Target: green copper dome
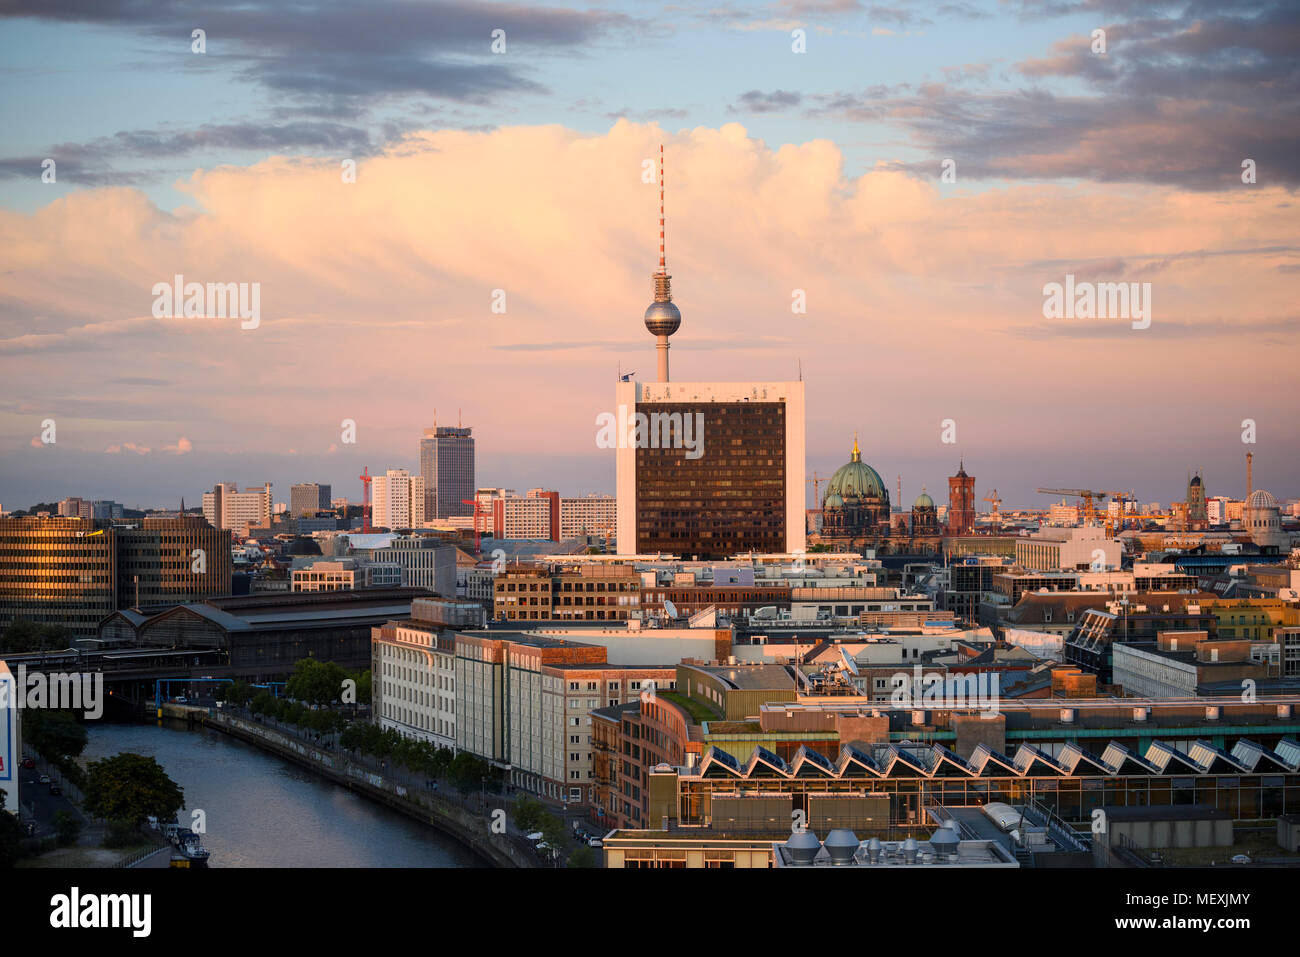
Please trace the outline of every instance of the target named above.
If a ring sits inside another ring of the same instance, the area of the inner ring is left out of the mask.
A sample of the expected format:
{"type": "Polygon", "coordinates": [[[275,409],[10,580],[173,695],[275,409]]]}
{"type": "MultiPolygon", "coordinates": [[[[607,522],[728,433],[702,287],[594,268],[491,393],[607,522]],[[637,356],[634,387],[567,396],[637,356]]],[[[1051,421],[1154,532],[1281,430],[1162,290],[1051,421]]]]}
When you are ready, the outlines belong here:
{"type": "Polygon", "coordinates": [[[861,454],[855,437],[851,461],[836,471],[830,481],[827,494],[828,505],[832,495],[842,500],[868,498],[884,498],[886,494],[882,480],[876,471],[861,461],[861,454]]]}
{"type": "Polygon", "coordinates": [[[914,508],[934,508],[935,504],[932,498],[928,495],[923,486],[923,491],[917,498],[914,503],[914,508]]]}

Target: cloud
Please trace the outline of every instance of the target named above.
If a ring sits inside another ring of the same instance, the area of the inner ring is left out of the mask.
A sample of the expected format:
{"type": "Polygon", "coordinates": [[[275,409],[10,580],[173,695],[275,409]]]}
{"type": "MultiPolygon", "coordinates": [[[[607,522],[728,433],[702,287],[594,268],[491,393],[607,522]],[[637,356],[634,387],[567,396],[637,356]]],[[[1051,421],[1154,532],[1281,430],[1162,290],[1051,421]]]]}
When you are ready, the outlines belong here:
{"type": "Polygon", "coordinates": [[[196,58],[190,49],[191,30],[200,24],[206,32],[205,68],[218,61],[240,71],[243,77],[285,98],[338,114],[354,114],[360,105],[396,95],[420,95],[465,102],[486,102],[502,95],[543,91],[543,86],[525,74],[527,58],[492,55],[492,30],[506,30],[507,51],[537,56],[578,51],[616,32],[635,29],[639,22],[626,15],[602,10],[575,10],[504,3],[377,0],[361,4],[308,0],[288,6],[266,1],[211,0],[199,12],[186,0],[139,3],[122,0],[13,0],[0,8],[0,16],[37,18],[129,30],[151,44],[155,55],[196,58]]]}
{"type": "Polygon", "coordinates": [[[188,454],[193,451],[193,446],[190,440],[183,436],[175,444],[164,446],[161,451],[178,455],[188,454]]]}
{"type": "Polygon", "coordinates": [[[802,101],[802,95],[797,92],[784,91],[779,89],[769,93],[764,93],[758,90],[752,90],[739,95],[737,103],[728,107],[729,112],[739,112],[762,113],[780,111],[799,106],[802,101]]]}
{"type": "MultiPolygon", "coordinates": [[[[1171,5],[1152,11],[1117,3],[1096,5],[1095,11],[1136,17],[1104,26],[1107,36],[1106,55],[1093,54],[1090,35],[1077,34],[1056,42],[1046,56],[1027,58],[1014,68],[1027,84],[1010,89],[955,87],[981,75],[962,68],[944,70],[948,82],[869,88],[861,91],[809,97],[814,112],[862,122],[883,122],[904,127],[932,156],[956,158],[960,177],[1024,180],[1058,179],[1146,183],[1202,190],[1241,189],[1242,160],[1255,159],[1260,182],[1300,188],[1300,167],[1292,160],[1300,149],[1300,79],[1295,52],[1300,46],[1300,7],[1276,2],[1234,9],[1201,5],[1197,17],[1161,16],[1171,5]]],[[[935,160],[907,165],[915,173],[932,170],[935,160]]],[[[1062,13],[1063,8],[1048,6],[1046,13],[1062,13]]]]}
{"type": "MultiPolygon", "coordinates": [[[[991,456],[1010,439],[993,428],[1027,434],[1078,421],[1077,397],[1097,389],[1095,418],[1121,414],[1136,381],[1148,395],[1185,390],[1187,371],[1239,353],[1243,336],[1294,337],[1295,274],[1278,269],[1300,259],[1300,228],[1285,190],[1269,184],[1212,194],[1165,186],[1008,182],[975,191],[886,165],[846,176],[844,153],[827,139],[770,147],[735,123],[668,134],[656,125],[620,121],[600,134],[548,126],[418,132],[359,162],[357,183],[341,185],[336,160],[277,157],[248,166],[195,171],[182,185],[193,205],[164,211],[133,189],[78,190],[29,214],[1,210],[0,351],[22,357],[6,364],[6,394],[58,413],[63,440],[98,453],[116,442],[123,452],[193,444],[182,460],[214,482],[233,456],[252,465],[302,444],[348,474],[415,466],[419,430],[463,415],[488,453],[591,455],[590,421],[609,404],[619,372],[654,370],[654,345],[642,322],[658,254],[658,189],[640,181],[641,163],[664,143],[669,164],[666,258],[684,323],[672,340],[672,375],[683,381],[785,381],[806,374],[810,444],[870,426],[875,443],[905,445],[960,407],[991,456]],[[1042,286],[1065,275],[1153,282],[1153,328],[1123,333],[1043,323],[1042,286]],[[153,319],[151,287],[178,273],[193,281],[260,283],[262,323],[244,331],[237,320],[153,319]],[[1042,374],[1062,387],[1026,400],[1029,377],[1042,374]],[[343,418],[357,420],[357,446],[337,443],[343,418]],[[533,428],[519,411],[546,407],[547,429],[533,428]],[[154,387],[115,379],[168,379],[165,402],[154,387]],[[892,394],[909,399],[887,415],[876,410],[892,394]],[[490,308],[497,289],[506,291],[506,313],[490,308]],[[795,290],[806,295],[807,312],[792,311],[795,290]]],[[[1252,355],[1252,403],[1277,418],[1278,442],[1286,443],[1294,389],[1288,349],[1266,348],[1252,355]]],[[[16,446],[32,433],[1,401],[0,424],[16,446]]],[[[484,480],[510,484],[508,466],[484,480]]]]}

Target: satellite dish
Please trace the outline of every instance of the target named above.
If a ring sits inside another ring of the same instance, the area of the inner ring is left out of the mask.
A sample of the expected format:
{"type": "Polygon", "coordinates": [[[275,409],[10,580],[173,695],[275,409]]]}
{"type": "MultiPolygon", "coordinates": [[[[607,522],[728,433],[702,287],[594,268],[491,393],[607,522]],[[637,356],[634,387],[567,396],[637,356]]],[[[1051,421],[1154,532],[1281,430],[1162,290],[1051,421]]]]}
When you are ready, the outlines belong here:
{"type": "Polygon", "coordinates": [[[679,617],[678,612],[672,600],[664,599],[664,608],[666,616],[675,619],[679,617]]]}

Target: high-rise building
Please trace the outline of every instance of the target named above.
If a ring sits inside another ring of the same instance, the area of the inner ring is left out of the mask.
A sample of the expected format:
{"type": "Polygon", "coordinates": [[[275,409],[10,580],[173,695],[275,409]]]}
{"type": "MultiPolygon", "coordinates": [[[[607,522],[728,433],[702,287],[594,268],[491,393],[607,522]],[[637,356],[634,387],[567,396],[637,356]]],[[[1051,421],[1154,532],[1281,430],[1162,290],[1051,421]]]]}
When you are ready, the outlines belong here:
{"type": "Polygon", "coordinates": [[[671,299],[671,277],[666,273],[661,146],[659,269],[652,275],[654,298],[644,315],[645,328],[657,339],[658,383],[621,381],[616,385],[615,412],[607,426],[616,453],[617,545],[619,554],[662,552],[705,558],[725,558],[743,551],[784,553],[804,550],[806,533],[804,518],[805,478],[804,388],[802,382],[670,383],[667,339],[680,328],[681,312],[671,299]]]}
{"type": "Polygon", "coordinates": [[[118,528],[117,599],[119,608],[190,602],[228,594],[231,588],[232,564],[230,531],[217,529],[197,515],[185,515],[178,517],[145,517],[141,528],[118,528]]]}
{"type": "Polygon", "coordinates": [[[420,473],[424,483],[425,513],[429,519],[450,517],[464,514],[470,508],[462,503],[473,499],[475,491],[475,447],[471,428],[451,427],[435,427],[425,430],[420,443],[420,473]]]}
{"type": "Polygon", "coordinates": [[[124,516],[124,509],[122,505],[112,500],[95,500],[92,505],[92,518],[98,520],[121,520],[124,516]]]}
{"type": "Polygon", "coordinates": [[[203,511],[205,519],[216,528],[235,531],[245,535],[250,527],[269,527],[272,513],[272,494],[270,482],[261,487],[248,488],[241,494],[234,483],[219,483],[212,491],[203,494],[203,511]]]}
{"type": "Polygon", "coordinates": [[[93,503],[79,497],[73,496],[58,502],[58,513],[60,517],[77,517],[89,519],[93,517],[93,503]]]}
{"type": "Polygon", "coordinates": [[[740,383],[619,383],[616,388],[619,430],[616,461],[617,503],[617,545],[619,554],[669,553],[704,558],[726,558],[742,552],[790,553],[805,547],[804,500],[804,390],[802,382],[740,383]]]}
{"type": "Polygon", "coordinates": [[[290,514],[296,518],[305,514],[314,515],[317,511],[330,509],[332,489],[329,484],[301,483],[291,486],[290,514]]]}
{"type": "Polygon", "coordinates": [[[412,476],[407,469],[391,469],[381,476],[375,476],[372,483],[372,527],[394,530],[423,527],[425,519],[425,491],[423,476],[412,476]]]}
{"type": "Polygon", "coordinates": [[[64,517],[0,518],[0,630],[17,618],[63,627],[75,637],[95,637],[97,624],[118,608],[188,602],[230,593],[232,564],[229,532],[217,530],[195,515],[182,518],[145,518],[142,527],[115,526],[87,519],[64,517]]]}
{"type": "Polygon", "coordinates": [[[588,535],[603,536],[612,536],[616,533],[617,521],[617,498],[610,495],[589,494],[577,497],[562,497],[560,501],[560,539],[565,540],[588,535]]]}
{"type": "Polygon", "coordinates": [[[974,527],[975,516],[974,491],[975,478],[968,475],[964,469],[964,461],[961,461],[957,475],[949,478],[950,495],[947,515],[948,535],[969,535],[974,527]]]}
{"type": "Polygon", "coordinates": [[[500,539],[525,539],[558,541],[560,537],[560,498],[558,492],[536,488],[528,491],[525,496],[504,495],[493,498],[493,536],[500,539]]]}

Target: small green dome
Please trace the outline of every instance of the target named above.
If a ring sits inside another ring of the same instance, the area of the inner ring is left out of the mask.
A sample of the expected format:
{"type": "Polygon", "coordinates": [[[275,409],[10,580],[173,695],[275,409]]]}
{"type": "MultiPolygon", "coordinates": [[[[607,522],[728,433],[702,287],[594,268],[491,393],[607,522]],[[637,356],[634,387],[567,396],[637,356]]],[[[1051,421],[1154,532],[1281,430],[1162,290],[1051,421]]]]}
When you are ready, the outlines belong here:
{"type": "Polygon", "coordinates": [[[927,493],[923,491],[917,498],[914,503],[914,508],[934,508],[935,504],[932,498],[927,493]]]}
{"type": "Polygon", "coordinates": [[[826,508],[842,508],[844,503],[843,500],[838,494],[831,492],[826,496],[823,507],[826,508]]]}

